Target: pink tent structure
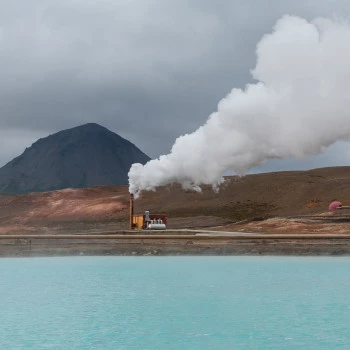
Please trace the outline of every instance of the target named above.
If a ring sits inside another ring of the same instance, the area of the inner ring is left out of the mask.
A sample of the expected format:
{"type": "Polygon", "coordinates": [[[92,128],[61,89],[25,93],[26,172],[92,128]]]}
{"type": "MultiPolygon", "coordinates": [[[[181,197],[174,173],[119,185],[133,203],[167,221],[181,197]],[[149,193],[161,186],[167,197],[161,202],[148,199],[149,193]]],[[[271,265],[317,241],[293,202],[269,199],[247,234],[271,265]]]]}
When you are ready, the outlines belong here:
{"type": "Polygon", "coordinates": [[[337,209],[341,209],[342,207],[342,203],[338,201],[333,201],[329,206],[329,211],[335,211],[337,209]]]}

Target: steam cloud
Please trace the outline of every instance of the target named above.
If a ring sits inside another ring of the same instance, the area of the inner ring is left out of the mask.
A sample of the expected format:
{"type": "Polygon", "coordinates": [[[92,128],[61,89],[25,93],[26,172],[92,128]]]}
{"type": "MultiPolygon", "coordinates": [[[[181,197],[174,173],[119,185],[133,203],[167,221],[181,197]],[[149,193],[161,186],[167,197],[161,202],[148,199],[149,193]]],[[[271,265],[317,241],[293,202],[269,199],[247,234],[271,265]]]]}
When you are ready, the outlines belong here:
{"type": "Polygon", "coordinates": [[[300,157],[319,153],[336,141],[350,137],[350,24],[334,19],[318,18],[310,22],[298,17],[284,15],[276,24],[272,33],[263,37],[257,46],[257,65],[251,72],[256,83],[247,85],[244,90],[235,88],[223,99],[219,102],[217,112],[210,115],[206,123],[193,133],[179,137],[173,146],[170,154],[162,156],[143,165],[133,164],[129,173],[129,189],[132,194],[145,190],[153,190],[158,186],[176,182],[182,184],[183,188],[198,190],[201,184],[210,184],[216,187],[222,182],[222,176],[226,170],[232,169],[236,174],[243,175],[253,167],[261,164],[271,158],[300,157]]]}

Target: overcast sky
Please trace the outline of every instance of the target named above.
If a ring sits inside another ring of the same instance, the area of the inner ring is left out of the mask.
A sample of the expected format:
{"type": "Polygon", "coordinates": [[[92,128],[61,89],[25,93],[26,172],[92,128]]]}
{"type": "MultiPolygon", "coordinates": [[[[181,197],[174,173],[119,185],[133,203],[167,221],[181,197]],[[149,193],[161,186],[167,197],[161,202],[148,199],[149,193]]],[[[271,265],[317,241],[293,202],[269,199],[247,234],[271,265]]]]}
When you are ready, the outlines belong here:
{"type": "MultiPolygon", "coordinates": [[[[161,0],[34,0],[0,0],[0,147],[0,167],[20,154],[37,139],[59,131],[89,122],[96,122],[128,139],[153,158],[168,153],[176,137],[193,131],[205,122],[210,113],[216,110],[217,103],[234,87],[243,87],[251,81],[250,69],[254,68],[256,45],[263,35],[271,32],[276,21],[284,14],[293,14],[309,19],[321,16],[335,16],[348,20],[350,15],[350,2],[345,0],[161,0]]],[[[292,169],[305,169],[333,165],[350,165],[350,143],[342,142],[331,147],[325,154],[301,160],[271,161],[254,171],[292,169]]]]}

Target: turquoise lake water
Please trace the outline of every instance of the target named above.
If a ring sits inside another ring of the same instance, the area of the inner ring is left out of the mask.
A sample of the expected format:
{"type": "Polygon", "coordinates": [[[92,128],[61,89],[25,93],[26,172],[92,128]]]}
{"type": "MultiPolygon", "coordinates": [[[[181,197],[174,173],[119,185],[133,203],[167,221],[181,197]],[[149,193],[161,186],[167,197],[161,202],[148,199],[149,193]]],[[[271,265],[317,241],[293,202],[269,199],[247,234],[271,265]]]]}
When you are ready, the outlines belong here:
{"type": "Polygon", "coordinates": [[[350,257],[344,257],[159,257],[64,257],[60,258],[26,258],[0,259],[0,349],[350,349],[350,257]]]}

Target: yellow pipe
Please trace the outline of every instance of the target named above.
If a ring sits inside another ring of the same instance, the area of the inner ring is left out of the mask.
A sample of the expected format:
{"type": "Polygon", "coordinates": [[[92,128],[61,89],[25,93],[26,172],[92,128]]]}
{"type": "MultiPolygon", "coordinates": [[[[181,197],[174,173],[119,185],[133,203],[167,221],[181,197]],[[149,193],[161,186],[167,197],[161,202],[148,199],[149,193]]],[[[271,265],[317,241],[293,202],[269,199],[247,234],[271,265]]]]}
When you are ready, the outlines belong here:
{"type": "Polygon", "coordinates": [[[134,196],[131,192],[130,195],[130,230],[133,230],[133,223],[134,207],[134,196]]]}

